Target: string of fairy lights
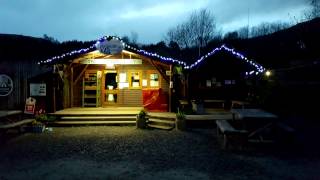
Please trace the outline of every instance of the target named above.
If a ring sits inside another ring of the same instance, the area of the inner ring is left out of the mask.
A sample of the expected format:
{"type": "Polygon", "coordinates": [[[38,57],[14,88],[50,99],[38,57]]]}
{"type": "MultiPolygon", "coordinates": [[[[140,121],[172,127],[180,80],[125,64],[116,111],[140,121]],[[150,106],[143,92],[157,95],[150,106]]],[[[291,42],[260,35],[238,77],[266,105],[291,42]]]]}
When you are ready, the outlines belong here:
{"type": "Polygon", "coordinates": [[[186,69],[192,69],[199,65],[202,62],[211,56],[221,51],[225,51],[232,54],[233,55],[244,62],[248,64],[254,68],[254,70],[247,72],[245,72],[245,75],[249,76],[250,75],[258,75],[265,72],[266,70],[264,67],[253,60],[248,59],[246,56],[239,52],[233,49],[228,47],[225,45],[223,45],[214,49],[201,57],[193,63],[189,65],[184,61],[178,60],[173,58],[167,57],[162,56],[156,53],[151,52],[131,46],[122,41],[119,37],[111,36],[105,36],[95,41],[97,42],[87,48],[76,50],[66,53],[63,54],[59,56],[55,56],[46,60],[38,62],[39,66],[41,64],[52,63],[67,57],[71,57],[71,56],[83,54],[91,51],[97,49],[100,43],[112,39],[116,39],[120,41],[121,41],[121,42],[125,48],[132,50],[138,53],[139,54],[146,56],[160,59],[162,61],[178,64],[182,66],[186,69]]]}

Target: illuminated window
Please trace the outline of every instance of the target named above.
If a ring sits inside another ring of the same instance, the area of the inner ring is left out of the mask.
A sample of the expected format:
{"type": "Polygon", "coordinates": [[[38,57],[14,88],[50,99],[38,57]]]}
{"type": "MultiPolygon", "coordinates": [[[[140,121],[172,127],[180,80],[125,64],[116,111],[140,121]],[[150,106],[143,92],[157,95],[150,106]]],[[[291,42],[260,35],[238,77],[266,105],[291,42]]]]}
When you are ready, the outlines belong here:
{"type": "Polygon", "coordinates": [[[141,88],[141,76],[139,72],[131,72],[130,75],[130,87],[133,88],[141,88]]]}
{"type": "Polygon", "coordinates": [[[152,73],[149,75],[150,79],[150,87],[159,87],[159,74],[156,73],[152,73]]]}
{"type": "Polygon", "coordinates": [[[124,83],[127,82],[127,75],[124,71],[124,73],[119,73],[119,79],[120,83],[124,83]]]}

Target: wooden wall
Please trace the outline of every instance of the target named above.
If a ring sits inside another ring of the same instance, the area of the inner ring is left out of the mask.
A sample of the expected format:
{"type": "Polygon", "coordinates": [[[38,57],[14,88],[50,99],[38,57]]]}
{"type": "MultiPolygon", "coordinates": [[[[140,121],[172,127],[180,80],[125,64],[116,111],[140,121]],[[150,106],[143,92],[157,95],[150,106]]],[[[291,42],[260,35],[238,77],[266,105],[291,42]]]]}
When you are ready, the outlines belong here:
{"type": "MultiPolygon", "coordinates": [[[[117,105],[120,106],[142,106],[142,89],[129,89],[125,89],[119,90],[118,97],[117,101],[118,101],[117,105]]],[[[116,69],[118,73],[125,72],[127,73],[127,79],[129,75],[128,72],[133,70],[140,71],[142,72],[142,76],[141,80],[142,82],[142,79],[149,79],[147,76],[147,71],[153,70],[157,71],[157,69],[151,64],[146,60],[142,60],[142,65],[118,65],[117,64],[116,69]]],[[[73,107],[81,107],[82,105],[82,77],[81,76],[81,80],[74,86],[73,93],[74,94],[73,101],[73,107]]],[[[160,78],[160,87],[163,91],[164,93],[168,95],[169,89],[169,83],[162,77],[160,73],[159,72],[160,78]]],[[[105,70],[105,65],[88,65],[90,66],[86,69],[89,70],[105,70]]],[[[84,66],[85,65],[81,65],[76,68],[74,68],[74,79],[76,79],[80,73],[84,66]]],[[[104,82],[101,83],[104,85],[104,82]]]]}
{"type": "Polygon", "coordinates": [[[27,61],[28,60],[20,61],[14,61],[0,59],[0,74],[5,74],[12,78],[13,84],[13,91],[7,96],[0,96],[0,109],[20,109],[22,110],[25,104],[25,101],[28,96],[29,98],[28,89],[28,79],[37,75],[41,74],[45,72],[50,71],[48,68],[37,65],[36,62],[31,60],[27,61]]]}

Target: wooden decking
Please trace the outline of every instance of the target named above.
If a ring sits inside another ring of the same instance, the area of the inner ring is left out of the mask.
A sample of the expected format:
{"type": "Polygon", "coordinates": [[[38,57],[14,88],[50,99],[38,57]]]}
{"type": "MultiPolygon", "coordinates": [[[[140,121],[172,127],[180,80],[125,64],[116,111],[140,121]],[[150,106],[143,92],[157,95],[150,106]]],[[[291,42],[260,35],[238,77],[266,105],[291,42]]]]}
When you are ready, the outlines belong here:
{"type": "MultiPolygon", "coordinates": [[[[50,115],[58,116],[62,117],[63,116],[76,116],[74,115],[81,116],[103,116],[122,115],[122,116],[129,115],[127,116],[133,115],[137,115],[140,111],[143,108],[139,107],[114,107],[102,108],[98,108],[92,107],[94,108],[70,108],[58,111],[54,113],[50,113],[50,115]]],[[[210,109],[207,114],[201,115],[186,115],[187,120],[208,120],[227,119],[231,119],[233,114],[229,111],[227,111],[219,109],[210,109]]],[[[148,112],[148,115],[152,117],[171,118],[175,118],[176,114],[172,112],[148,112]]]]}
{"type": "Polygon", "coordinates": [[[57,111],[54,113],[50,113],[50,115],[59,116],[86,115],[135,115],[139,113],[139,111],[143,108],[139,107],[112,107],[104,108],[100,107],[96,108],[97,107],[87,108],[78,107],[76,108],[69,108],[57,111]]]}
{"type": "MultiPolygon", "coordinates": [[[[49,115],[56,116],[56,121],[52,124],[61,125],[90,125],[88,124],[97,125],[126,125],[135,125],[136,121],[136,116],[140,111],[143,107],[118,107],[98,108],[94,107],[88,108],[84,108],[70,108],[58,111],[49,115]]],[[[208,114],[202,115],[186,115],[186,120],[191,121],[212,121],[222,119],[232,119],[232,113],[227,111],[223,111],[218,109],[219,110],[211,110],[208,114]]],[[[176,114],[169,112],[148,112],[148,116],[150,120],[155,124],[161,120],[161,123],[168,123],[165,121],[170,120],[170,124],[175,123],[176,114]]]]}

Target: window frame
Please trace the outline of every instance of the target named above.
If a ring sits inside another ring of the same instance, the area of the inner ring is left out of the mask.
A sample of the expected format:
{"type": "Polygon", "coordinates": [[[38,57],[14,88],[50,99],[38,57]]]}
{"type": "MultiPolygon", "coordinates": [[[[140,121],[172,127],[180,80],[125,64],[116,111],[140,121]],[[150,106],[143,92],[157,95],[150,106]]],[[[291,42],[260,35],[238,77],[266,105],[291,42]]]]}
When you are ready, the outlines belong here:
{"type": "Polygon", "coordinates": [[[149,70],[148,72],[147,70],[147,75],[148,85],[147,87],[151,89],[156,89],[161,88],[161,75],[158,71],[154,70],[149,70]],[[151,86],[151,79],[150,75],[153,74],[157,74],[158,76],[158,86],[151,86]]]}
{"type": "Polygon", "coordinates": [[[129,89],[142,89],[142,78],[143,80],[142,75],[142,71],[140,70],[130,70],[132,71],[128,71],[129,75],[128,77],[129,79],[129,89]],[[139,77],[139,87],[132,87],[132,73],[138,73],[139,77]]]}

